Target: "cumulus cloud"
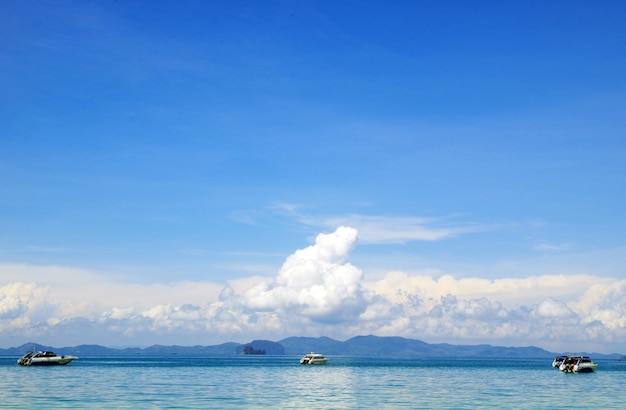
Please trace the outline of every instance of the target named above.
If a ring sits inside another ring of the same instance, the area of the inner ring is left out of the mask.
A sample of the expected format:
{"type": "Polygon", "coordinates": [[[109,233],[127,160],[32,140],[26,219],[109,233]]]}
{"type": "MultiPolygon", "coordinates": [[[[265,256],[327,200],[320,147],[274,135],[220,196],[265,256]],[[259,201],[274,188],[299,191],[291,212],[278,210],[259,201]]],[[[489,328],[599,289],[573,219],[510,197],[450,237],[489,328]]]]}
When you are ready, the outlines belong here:
{"type": "Polygon", "coordinates": [[[367,294],[361,283],[363,274],[360,269],[346,262],[349,253],[355,246],[358,236],[356,229],[345,227],[341,227],[331,234],[320,234],[316,239],[315,244],[297,251],[286,260],[274,281],[268,284],[262,282],[242,294],[242,304],[249,310],[275,310],[287,315],[296,315],[320,322],[338,322],[355,319],[367,306],[367,294]]]}
{"type": "Polygon", "coordinates": [[[538,317],[562,320],[575,317],[576,315],[565,303],[551,299],[548,299],[539,304],[534,310],[534,312],[538,317]]]}
{"type": "Polygon", "coordinates": [[[19,343],[35,339],[51,343],[152,344],[210,344],[232,340],[243,341],[259,338],[277,339],[293,335],[314,336],[323,335],[343,339],[362,334],[395,335],[421,339],[430,342],[503,344],[508,345],[534,345],[556,350],[583,350],[588,347],[608,350],[626,338],[626,280],[588,275],[530,275],[526,277],[493,279],[455,277],[430,271],[418,272],[389,272],[380,280],[367,282],[361,270],[349,262],[350,254],[361,237],[355,228],[341,226],[333,232],[318,235],[313,244],[295,251],[273,277],[253,276],[234,280],[226,286],[208,282],[187,282],[143,285],[113,282],[104,275],[79,270],[0,264],[0,327],[4,340],[19,343]]]}
{"type": "MultiPolygon", "coordinates": [[[[3,287],[5,288],[0,288],[0,320],[8,320],[15,319],[22,315],[27,309],[27,302],[13,292],[9,291],[8,287],[3,287]]],[[[10,286],[15,288],[15,285],[10,286]]]]}

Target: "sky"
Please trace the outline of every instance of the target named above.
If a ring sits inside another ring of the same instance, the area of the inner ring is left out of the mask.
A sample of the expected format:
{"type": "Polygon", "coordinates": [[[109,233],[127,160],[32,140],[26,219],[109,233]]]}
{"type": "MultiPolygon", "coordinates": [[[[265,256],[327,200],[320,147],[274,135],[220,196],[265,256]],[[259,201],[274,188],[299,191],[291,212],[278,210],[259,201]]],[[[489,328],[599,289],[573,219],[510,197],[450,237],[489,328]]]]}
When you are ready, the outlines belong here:
{"type": "Polygon", "coordinates": [[[35,342],[56,346],[99,344],[107,346],[202,345],[302,336],[328,336],[341,341],[359,335],[400,336],[435,343],[537,346],[555,352],[626,352],[626,28],[626,3],[619,1],[370,1],[140,1],[5,0],[0,6],[0,348],[35,342]]]}

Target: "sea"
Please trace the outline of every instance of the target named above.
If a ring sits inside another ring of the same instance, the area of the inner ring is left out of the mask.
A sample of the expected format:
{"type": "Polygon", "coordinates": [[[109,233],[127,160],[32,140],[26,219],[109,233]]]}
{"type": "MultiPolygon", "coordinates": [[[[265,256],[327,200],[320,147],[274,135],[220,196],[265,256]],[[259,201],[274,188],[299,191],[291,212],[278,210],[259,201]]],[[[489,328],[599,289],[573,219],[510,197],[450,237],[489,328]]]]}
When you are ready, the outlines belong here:
{"type": "Polygon", "coordinates": [[[513,359],[423,358],[397,359],[362,357],[330,356],[328,364],[321,366],[304,366],[299,364],[300,357],[259,355],[224,357],[181,357],[174,355],[165,357],[82,357],[65,366],[35,367],[17,366],[17,357],[0,357],[0,408],[7,409],[341,409],[626,409],[626,362],[611,360],[597,360],[599,367],[595,373],[583,374],[563,373],[551,366],[551,359],[513,359]]]}

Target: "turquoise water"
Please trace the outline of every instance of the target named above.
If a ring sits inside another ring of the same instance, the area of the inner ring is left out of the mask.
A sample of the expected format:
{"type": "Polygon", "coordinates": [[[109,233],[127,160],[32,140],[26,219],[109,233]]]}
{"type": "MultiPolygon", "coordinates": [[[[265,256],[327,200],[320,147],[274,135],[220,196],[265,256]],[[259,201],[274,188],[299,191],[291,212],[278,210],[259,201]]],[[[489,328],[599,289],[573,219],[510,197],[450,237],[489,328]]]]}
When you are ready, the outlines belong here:
{"type": "Polygon", "coordinates": [[[626,363],[615,361],[599,361],[599,370],[591,374],[565,374],[551,367],[551,360],[435,359],[405,360],[333,357],[326,366],[300,366],[298,357],[246,356],[223,358],[186,358],[174,356],[120,358],[106,357],[82,358],[65,366],[43,367],[21,367],[16,364],[17,357],[0,357],[0,408],[162,409],[166,408],[223,409],[389,409],[398,408],[421,409],[437,408],[454,409],[498,408],[525,409],[626,408],[626,395],[623,388],[626,378],[626,363]]]}

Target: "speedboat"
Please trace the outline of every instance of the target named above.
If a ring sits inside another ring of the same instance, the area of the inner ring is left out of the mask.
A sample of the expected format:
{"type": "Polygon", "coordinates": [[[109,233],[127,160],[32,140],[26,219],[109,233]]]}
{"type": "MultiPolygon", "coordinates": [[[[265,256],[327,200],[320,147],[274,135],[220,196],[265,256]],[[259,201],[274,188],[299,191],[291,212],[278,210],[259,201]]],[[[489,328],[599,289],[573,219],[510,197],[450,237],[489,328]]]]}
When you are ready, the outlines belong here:
{"type": "Polygon", "coordinates": [[[577,373],[590,373],[595,371],[598,365],[597,363],[592,361],[589,357],[583,356],[585,357],[580,358],[574,365],[573,371],[577,373]]]}
{"type": "Polygon", "coordinates": [[[300,361],[300,364],[313,365],[323,365],[327,363],[328,359],[323,356],[325,355],[322,354],[310,352],[312,353],[308,354],[307,354],[302,357],[300,361]]]}
{"type": "Polygon", "coordinates": [[[561,367],[560,366],[563,362],[568,356],[566,355],[560,355],[555,357],[552,363],[552,367],[557,368],[561,367]]]}
{"type": "Polygon", "coordinates": [[[598,365],[594,362],[587,356],[567,356],[563,361],[559,367],[562,372],[571,373],[587,373],[594,372],[598,365]]]}
{"type": "Polygon", "coordinates": [[[73,360],[78,359],[78,357],[70,355],[58,355],[53,352],[49,351],[37,351],[36,348],[33,352],[29,352],[20,358],[17,362],[19,365],[26,366],[33,366],[56,365],[65,365],[69,363],[73,360]]]}

